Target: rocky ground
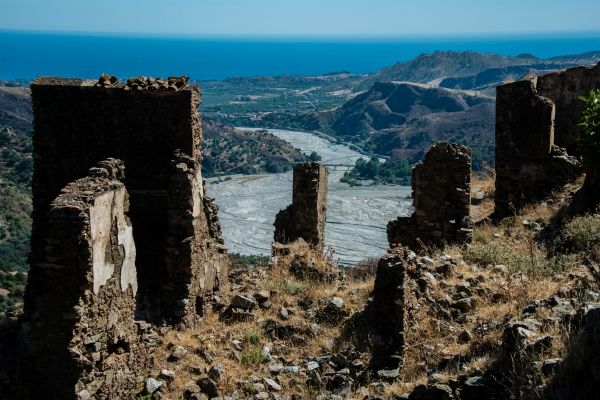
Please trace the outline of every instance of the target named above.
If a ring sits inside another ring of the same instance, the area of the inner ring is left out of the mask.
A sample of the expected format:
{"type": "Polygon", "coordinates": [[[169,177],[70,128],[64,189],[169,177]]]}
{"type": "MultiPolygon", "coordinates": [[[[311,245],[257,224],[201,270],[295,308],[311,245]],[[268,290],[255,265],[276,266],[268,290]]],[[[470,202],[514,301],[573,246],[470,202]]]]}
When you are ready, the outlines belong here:
{"type": "Polygon", "coordinates": [[[370,360],[369,343],[357,345],[345,334],[353,319],[371,301],[377,260],[367,261],[349,270],[339,270],[327,256],[315,255],[306,245],[298,244],[287,254],[257,268],[238,268],[231,271],[229,291],[214,299],[214,311],[193,331],[145,328],[147,338],[155,343],[153,374],[146,381],[146,393],[139,398],[184,399],[229,398],[234,399],[497,399],[509,398],[588,399],[598,395],[598,331],[600,327],[600,286],[592,276],[600,235],[600,216],[584,216],[565,223],[556,221],[577,186],[572,185],[543,202],[526,210],[518,217],[495,224],[483,218],[474,231],[474,244],[466,247],[448,247],[420,257],[411,252],[405,253],[408,281],[405,285],[406,338],[404,364],[400,370],[367,371],[370,360]]]}

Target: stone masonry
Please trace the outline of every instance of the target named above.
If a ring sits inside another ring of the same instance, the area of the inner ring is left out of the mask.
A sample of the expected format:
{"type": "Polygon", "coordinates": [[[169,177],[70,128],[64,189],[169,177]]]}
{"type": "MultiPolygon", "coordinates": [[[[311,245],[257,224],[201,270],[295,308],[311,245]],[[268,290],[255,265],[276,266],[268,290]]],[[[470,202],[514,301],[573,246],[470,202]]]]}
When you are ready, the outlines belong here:
{"type": "Polygon", "coordinates": [[[371,366],[375,370],[400,368],[403,363],[405,340],[405,291],[407,258],[404,250],[390,251],[383,257],[378,262],[372,300],[366,310],[372,321],[372,325],[376,327],[381,341],[373,344],[371,366]]]}
{"type": "Polygon", "coordinates": [[[472,222],[470,215],[471,150],[465,146],[443,142],[437,142],[426,154],[424,160],[414,167],[412,173],[412,190],[414,213],[408,217],[401,217],[388,223],[387,230],[388,240],[391,247],[401,244],[415,250],[422,250],[423,246],[441,246],[445,243],[462,243],[470,241],[472,233],[472,222]]]}
{"type": "Polygon", "coordinates": [[[226,252],[220,231],[220,225],[214,226],[217,210],[208,205],[216,206],[211,199],[203,203],[204,190],[198,162],[193,158],[177,152],[173,160],[168,203],[168,230],[166,254],[167,283],[163,285],[166,315],[170,320],[180,321],[188,326],[193,326],[204,313],[207,300],[206,294],[218,292],[222,281],[226,280],[225,271],[218,265],[226,263],[226,252]],[[209,223],[198,223],[200,214],[205,214],[201,220],[209,223]],[[192,240],[200,237],[199,241],[192,240]]]}
{"type": "Polygon", "coordinates": [[[582,95],[586,95],[593,89],[600,88],[600,63],[593,68],[583,67],[577,67],[541,76],[537,80],[536,88],[538,95],[542,96],[553,102],[556,108],[555,122],[554,127],[555,131],[554,144],[560,147],[565,148],[568,154],[578,156],[577,142],[580,132],[578,125],[580,121],[580,117],[583,110],[583,103],[578,99],[582,95]]]}
{"type": "Polygon", "coordinates": [[[23,327],[24,350],[17,390],[22,391],[19,398],[36,399],[72,399],[77,398],[116,399],[127,398],[141,390],[137,377],[143,378],[147,367],[146,352],[140,348],[134,323],[135,299],[138,288],[136,269],[136,249],[131,224],[127,215],[129,204],[128,194],[122,181],[124,167],[120,161],[111,159],[90,170],[90,176],[74,181],[66,186],[49,206],[43,232],[38,232],[38,243],[43,245],[30,269],[28,285],[37,289],[30,292],[25,306],[28,320],[23,327]]]}
{"type": "Polygon", "coordinates": [[[587,94],[591,89],[600,87],[600,63],[592,68],[578,67],[528,80],[511,83],[497,87],[496,106],[496,215],[502,217],[514,214],[526,204],[542,198],[558,187],[573,179],[581,173],[581,165],[575,157],[579,155],[577,147],[577,139],[580,131],[578,125],[583,106],[578,97],[587,94]]]}
{"type": "Polygon", "coordinates": [[[407,248],[397,247],[390,250],[378,261],[372,299],[363,311],[355,314],[346,325],[344,334],[351,339],[356,347],[361,351],[370,350],[372,355],[369,367],[382,378],[393,377],[397,375],[404,362],[406,315],[408,252],[407,248]]]}
{"type": "MultiPolygon", "coordinates": [[[[130,197],[130,214],[137,250],[136,264],[139,284],[137,310],[138,318],[189,323],[196,320],[206,297],[225,283],[227,261],[213,202],[205,196],[199,167],[202,132],[197,108],[201,99],[198,87],[187,84],[187,78],[170,78],[166,80],[142,77],[128,80],[124,85],[115,78],[102,75],[100,81],[56,78],[39,78],[31,85],[34,116],[34,133],[33,218],[31,263],[35,264],[43,258],[43,233],[46,229],[46,217],[51,202],[68,183],[85,176],[88,168],[100,160],[113,157],[123,160],[128,170],[124,182],[130,197]]],[[[33,285],[28,291],[38,291],[33,285]]]]}
{"type": "Polygon", "coordinates": [[[295,165],[293,175],[293,201],[291,205],[277,214],[274,225],[275,227],[274,242],[284,244],[293,242],[301,238],[318,250],[323,250],[324,246],[327,203],[328,172],[325,166],[318,163],[306,163],[295,165]]]}

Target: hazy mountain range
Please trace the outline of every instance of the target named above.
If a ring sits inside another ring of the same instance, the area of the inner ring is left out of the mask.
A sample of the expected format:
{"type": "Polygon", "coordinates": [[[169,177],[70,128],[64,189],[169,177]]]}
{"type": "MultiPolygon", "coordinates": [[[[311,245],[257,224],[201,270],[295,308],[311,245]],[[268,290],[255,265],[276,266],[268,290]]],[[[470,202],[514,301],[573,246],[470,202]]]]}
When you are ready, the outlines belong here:
{"type": "MultiPolygon", "coordinates": [[[[474,166],[477,170],[486,164],[493,164],[494,145],[493,136],[495,117],[495,87],[503,83],[543,74],[579,65],[592,65],[600,61],[600,52],[592,52],[579,55],[565,56],[544,60],[526,54],[513,57],[471,52],[436,52],[422,55],[408,62],[399,63],[367,76],[355,76],[351,85],[346,77],[344,97],[339,99],[340,104],[332,106],[328,97],[328,107],[309,111],[300,111],[291,109],[277,110],[260,115],[252,114],[244,120],[238,115],[233,117],[225,115],[221,120],[242,124],[323,132],[345,141],[354,143],[366,151],[408,160],[412,163],[417,162],[433,143],[442,139],[471,146],[474,153],[474,166]]],[[[319,91],[318,82],[311,82],[311,93],[319,91]]]]}

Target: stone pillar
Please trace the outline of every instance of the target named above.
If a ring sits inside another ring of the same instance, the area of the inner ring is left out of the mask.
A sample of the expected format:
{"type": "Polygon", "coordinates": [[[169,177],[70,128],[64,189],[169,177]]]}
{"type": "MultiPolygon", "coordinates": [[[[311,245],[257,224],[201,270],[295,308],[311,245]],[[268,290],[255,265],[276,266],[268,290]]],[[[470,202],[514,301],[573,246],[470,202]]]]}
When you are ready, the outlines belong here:
{"type": "Polygon", "coordinates": [[[293,204],[278,213],[274,224],[275,228],[274,239],[276,243],[291,243],[301,238],[320,251],[324,248],[327,203],[328,171],[321,163],[306,163],[296,165],[294,169],[293,190],[293,204]]]}
{"type": "Polygon", "coordinates": [[[133,322],[137,289],[136,268],[136,251],[131,224],[127,215],[129,204],[127,191],[118,178],[122,176],[122,164],[116,160],[108,160],[91,169],[90,176],[69,183],[50,204],[43,233],[38,239],[43,246],[38,253],[39,257],[30,267],[25,308],[26,322],[23,328],[25,347],[18,384],[24,392],[21,398],[42,399],[66,399],[83,398],[114,399],[129,398],[142,389],[137,378],[145,375],[145,351],[139,351],[136,330],[133,322]]]}
{"type": "Polygon", "coordinates": [[[405,340],[405,295],[406,269],[407,265],[404,250],[401,249],[389,252],[378,261],[372,301],[367,308],[367,312],[379,335],[380,340],[373,343],[371,366],[376,370],[401,368],[403,363],[405,340]]]}
{"type": "Polygon", "coordinates": [[[205,201],[203,183],[200,173],[200,165],[194,158],[177,152],[172,163],[172,169],[168,203],[169,211],[166,258],[167,278],[163,288],[164,314],[171,322],[184,324],[189,327],[194,325],[204,313],[204,307],[209,302],[207,296],[219,290],[221,283],[227,280],[227,257],[216,215],[216,205],[209,199],[205,201]],[[199,223],[201,215],[210,223],[199,223]]]}
{"type": "Polygon", "coordinates": [[[472,223],[470,215],[471,150],[464,146],[442,142],[437,142],[426,154],[424,160],[414,167],[412,181],[414,213],[409,217],[401,217],[389,223],[387,227],[388,241],[392,247],[399,244],[409,247],[414,250],[421,250],[423,246],[441,246],[447,243],[462,243],[470,241],[472,232],[472,223]]]}
{"type": "Polygon", "coordinates": [[[495,212],[497,216],[513,215],[527,203],[542,198],[558,187],[575,177],[580,171],[579,162],[566,154],[565,150],[554,145],[555,137],[555,116],[560,112],[551,100],[539,94],[537,90],[537,78],[525,81],[519,81],[497,87],[496,110],[496,152],[495,165],[496,169],[495,212]]]}
{"type": "Polygon", "coordinates": [[[344,326],[343,336],[349,339],[360,352],[370,351],[372,355],[369,368],[382,379],[393,379],[397,377],[404,362],[405,338],[407,289],[405,285],[407,281],[408,253],[407,248],[397,247],[388,251],[378,262],[373,292],[373,297],[364,310],[353,315],[344,326]]]}

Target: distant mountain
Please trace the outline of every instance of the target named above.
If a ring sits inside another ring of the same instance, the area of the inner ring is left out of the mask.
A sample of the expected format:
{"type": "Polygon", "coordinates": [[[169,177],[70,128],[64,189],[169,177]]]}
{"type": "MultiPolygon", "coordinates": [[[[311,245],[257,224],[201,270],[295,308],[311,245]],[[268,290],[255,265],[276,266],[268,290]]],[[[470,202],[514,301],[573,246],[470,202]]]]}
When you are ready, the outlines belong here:
{"type": "Polygon", "coordinates": [[[369,76],[360,83],[359,88],[367,89],[379,81],[403,81],[419,83],[427,83],[441,78],[472,75],[490,68],[512,65],[519,65],[539,63],[539,59],[531,55],[525,54],[514,57],[508,57],[495,54],[486,54],[471,52],[436,51],[430,54],[422,54],[410,61],[398,63],[383,69],[369,76]]]}
{"type": "Polygon", "coordinates": [[[600,62],[600,51],[591,51],[593,52],[588,52],[580,54],[560,56],[553,57],[548,60],[552,61],[559,63],[570,63],[580,65],[591,65],[600,62]]]}
{"type": "Polygon", "coordinates": [[[378,82],[368,91],[355,97],[337,110],[331,124],[322,128],[337,137],[357,143],[367,150],[377,153],[414,162],[418,161],[434,142],[441,140],[467,144],[474,148],[476,167],[486,163],[492,163],[493,154],[494,104],[492,98],[468,94],[464,92],[410,83],[378,82]]]}
{"type": "Polygon", "coordinates": [[[372,132],[397,127],[410,121],[428,114],[444,112],[452,113],[465,111],[475,105],[491,101],[485,98],[454,91],[412,83],[378,82],[369,90],[357,96],[338,109],[335,120],[332,125],[333,131],[339,136],[365,137],[372,132]]]}
{"type": "Polygon", "coordinates": [[[320,131],[356,144],[365,150],[408,160],[412,163],[419,160],[430,145],[439,140],[447,140],[472,146],[474,155],[474,167],[479,168],[485,164],[493,164],[494,142],[493,138],[495,115],[494,107],[496,86],[507,82],[547,73],[579,65],[593,65],[600,60],[600,51],[576,55],[561,56],[543,60],[529,54],[524,54],[513,57],[472,52],[439,52],[424,54],[410,61],[396,64],[356,81],[352,91],[346,95],[346,102],[338,106],[314,111],[301,111],[284,108],[252,118],[249,124],[266,127],[295,129],[309,131],[320,131]]]}

